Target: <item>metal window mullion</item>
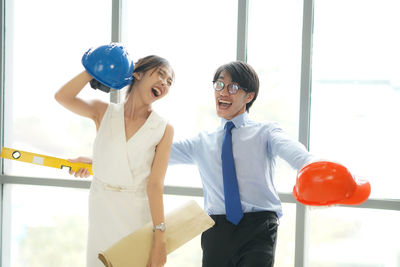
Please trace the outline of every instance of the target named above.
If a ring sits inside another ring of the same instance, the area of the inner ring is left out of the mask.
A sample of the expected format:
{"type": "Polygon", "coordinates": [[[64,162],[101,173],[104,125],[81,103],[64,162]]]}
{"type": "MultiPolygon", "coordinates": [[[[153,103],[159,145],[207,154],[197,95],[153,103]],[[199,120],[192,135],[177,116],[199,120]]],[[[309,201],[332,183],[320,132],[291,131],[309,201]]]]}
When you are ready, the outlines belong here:
{"type": "MultiPolygon", "coordinates": [[[[300,92],[299,130],[299,141],[309,150],[310,124],[311,91],[311,76],[312,72],[311,69],[312,55],[313,13],[314,0],[304,0],[303,5],[303,18],[302,41],[301,77],[300,92]]],[[[296,219],[295,242],[295,267],[303,267],[307,266],[307,259],[308,237],[307,231],[308,227],[308,220],[307,207],[297,203],[296,206],[296,219]]]]}
{"type": "MultiPolygon", "coordinates": [[[[5,70],[4,66],[5,58],[4,60],[5,52],[5,0],[1,0],[0,5],[0,44],[1,48],[0,59],[0,146],[3,147],[4,143],[4,74],[5,70]]],[[[3,217],[4,219],[3,212],[4,212],[3,205],[4,201],[3,196],[4,196],[3,191],[4,188],[3,183],[0,183],[0,265],[2,265],[3,259],[3,217]]],[[[0,181],[4,172],[3,168],[3,164],[4,160],[2,158],[0,161],[0,181]]]]}
{"type": "MultiPolygon", "coordinates": [[[[48,186],[64,187],[66,188],[89,189],[91,180],[87,179],[71,179],[49,178],[32,177],[22,176],[1,175],[0,184],[20,184],[25,185],[48,186]]],[[[400,211],[400,200],[392,199],[393,200],[383,199],[369,199],[361,205],[348,206],[344,205],[336,205],[348,208],[357,208],[376,209],[385,210],[400,211]]],[[[176,195],[192,197],[203,197],[203,190],[199,187],[191,187],[168,185],[164,185],[164,194],[171,195],[176,195]]],[[[290,193],[279,193],[279,197],[283,203],[297,203],[292,194],[290,193]]]]}
{"type": "MultiPolygon", "coordinates": [[[[1,184],[21,184],[25,185],[46,186],[53,186],[69,188],[76,188],[89,189],[90,187],[91,180],[87,179],[71,179],[49,178],[32,177],[22,176],[18,176],[2,175],[1,180],[0,179],[1,184]]],[[[196,187],[191,187],[173,186],[166,185],[164,188],[164,193],[170,195],[177,195],[186,196],[201,197],[203,196],[203,192],[202,188],[196,187]]]]}
{"type": "Polygon", "coordinates": [[[310,123],[311,92],[311,69],[312,45],[313,23],[313,0],[304,0],[303,15],[303,22],[302,45],[301,74],[300,95],[299,127],[299,141],[309,150],[310,123]]]}
{"type": "MultiPolygon", "coordinates": [[[[114,42],[120,42],[121,40],[121,24],[122,4],[122,0],[112,0],[112,4],[111,25],[111,41],[114,42]]],[[[120,94],[121,96],[120,90],[111,89],[110,92],[110,102],[115,103],[119,103],[120,99],[120,94]]]]}
{"type": "Polygon", "coordinates": [[[238,14],[237,35],[237,54],[236,59],[239,60],[246,62],[247,60],[247,43],[248,21],[248,10],[249,0],[238,0],[238,14]]]}
{"type": "MultiPolygon", "coordinates": [[[[0,179],[0,184],[20,184],[24,185],[47,186],[51,186],[82,189],[89,189],[90,187],[91,180],[87,179],[71,179],[49,178],[18,176],[2,175],[0,179]]],[[[400,200],[376,199],[370,199],[361,205],[350,206],[338,205],[349,208],[359,208],[374,209],[387,210],[400,211],[400,200]]],[[[199,187],[191,187],[168,185],[164,185],[164,194],[171,195],[176,195],[192,197],[203,197],[203,190],[199,187]]],[[[290,193],[279,193],[279,197],[283,203],[297,203],[292,194],[290,193]]]]}
{"type": "MultiPolygon", "coordinates": [[[[1,48],[0,59],[0,144],[2,148],[4,144],[4,88],[4,74],[5,70],[4,66],[5,58],[5,13],[4,9],[5,3],[6,0],[1,0],[0,7],[0,28],[1,26],[0,35],[0,44],[1,48]]],[[[0,165],[0,175],[3,175],[4,171],[3,170],[3,164],[4,160],[2,159],[1,158],[0,165]]]]}

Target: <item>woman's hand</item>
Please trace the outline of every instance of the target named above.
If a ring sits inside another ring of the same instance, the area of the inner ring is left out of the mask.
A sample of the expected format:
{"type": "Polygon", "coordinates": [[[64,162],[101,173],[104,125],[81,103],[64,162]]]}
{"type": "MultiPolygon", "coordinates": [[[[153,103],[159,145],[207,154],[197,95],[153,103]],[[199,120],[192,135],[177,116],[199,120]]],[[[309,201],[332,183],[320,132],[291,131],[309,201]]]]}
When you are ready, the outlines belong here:
{"type": "MultiPolygon", "coordinates": [[[[88,169],[84,168],[82,168],[75,172],[71,170],[70,169],[69,174],[76,176],[74,177],[86,178],[90,176],[88,169]]],[[[68,159],[69,162],[74,163],[78,163],[76,162],[83,163],[92,164],[92,159],[85,157],[77,157],[79,158],[72,159],[68,159]]]]}
{"type": "Polygon", "coordinates": [[[166,244],[164,237],[164,234],[158,231],[156,231],[154,237],[154,241],[150,256],[148,263],[146,267],[161,267],[165,265],[167,259],[166,244]]]}

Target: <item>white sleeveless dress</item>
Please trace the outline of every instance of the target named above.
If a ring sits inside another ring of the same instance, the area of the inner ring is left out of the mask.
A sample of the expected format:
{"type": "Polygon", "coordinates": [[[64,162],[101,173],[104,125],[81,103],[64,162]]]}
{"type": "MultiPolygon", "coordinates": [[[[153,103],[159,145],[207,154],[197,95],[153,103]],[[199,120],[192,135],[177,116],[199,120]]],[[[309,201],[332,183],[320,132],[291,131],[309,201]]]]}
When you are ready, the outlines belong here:
{"type": "Polygon", "coordinates": [[[126,142],[124,116],[124,103],[116,104],[110,103],[104,115],[96,136],[93,152],[93,170],[94,174],[89,193],[89,221],[87,251],[87,267],[105,267],[98,258],[98,253],[105,250],[123,237],[131,233],[151,220],[151,216],[147,197],[146,186],[147,180],[150,174],[156,147],[163,136],[167,122],[152,110],[144,125],[126,142]]]}

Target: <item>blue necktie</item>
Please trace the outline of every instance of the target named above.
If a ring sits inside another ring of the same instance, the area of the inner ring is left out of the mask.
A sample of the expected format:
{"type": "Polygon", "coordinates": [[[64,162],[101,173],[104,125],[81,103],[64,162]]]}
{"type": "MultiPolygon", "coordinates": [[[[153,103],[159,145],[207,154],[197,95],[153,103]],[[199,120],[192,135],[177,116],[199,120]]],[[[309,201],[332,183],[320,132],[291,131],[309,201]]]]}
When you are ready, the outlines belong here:
{"type": "Polygon", "coordinates": [[[236,225],[238,224],[243,216],[238,186],[234,161],[232,150],[232,136],[231,131],[234,126],[233,122],[228,121],[225,126],[225,135],[222,144],[222,155],[221,153],[223,178],[225,201],[226,217],[228,221],[229,221],[236,225]]]}

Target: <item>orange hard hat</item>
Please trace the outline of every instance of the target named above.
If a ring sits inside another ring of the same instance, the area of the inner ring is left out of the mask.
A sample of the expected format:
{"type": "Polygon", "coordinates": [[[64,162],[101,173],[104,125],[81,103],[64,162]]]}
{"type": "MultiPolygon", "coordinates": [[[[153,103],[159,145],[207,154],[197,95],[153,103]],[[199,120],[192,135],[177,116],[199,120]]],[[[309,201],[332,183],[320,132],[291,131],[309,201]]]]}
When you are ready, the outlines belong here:
{"type": "Polygon", "coordinates": [[[370,195],[371,189],[370,183],[367,181],[356,181],[346,167],[337,163],[326,161],[317,161],[304,166],[298,173],[296,183],[293,189],[293,195],[297,201],[306,205],[319,206],[341,204],[354,205],[358,205],[366,201],[370,195]]]}

